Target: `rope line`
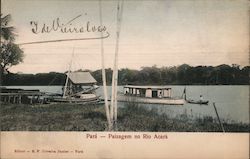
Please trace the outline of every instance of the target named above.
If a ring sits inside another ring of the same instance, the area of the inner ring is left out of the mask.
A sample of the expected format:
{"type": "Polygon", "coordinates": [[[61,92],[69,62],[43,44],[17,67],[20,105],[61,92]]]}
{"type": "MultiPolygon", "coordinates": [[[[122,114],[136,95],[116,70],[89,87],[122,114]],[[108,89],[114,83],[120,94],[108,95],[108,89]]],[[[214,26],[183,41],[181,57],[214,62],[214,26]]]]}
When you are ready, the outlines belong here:
{"type": "Polygon", "coordinates": [[[58,42],[73,41],[89,40],[92,40],[103,39],[107,38],[111,35],[107,32],[107,34],[108,35],[99,37],[85,38],[81,38],[67,39],[52,40],[44,41],[38,41],[32,42],[20,43],[17,45],[22,45],[37,44],[45,43],[58,42]]]}

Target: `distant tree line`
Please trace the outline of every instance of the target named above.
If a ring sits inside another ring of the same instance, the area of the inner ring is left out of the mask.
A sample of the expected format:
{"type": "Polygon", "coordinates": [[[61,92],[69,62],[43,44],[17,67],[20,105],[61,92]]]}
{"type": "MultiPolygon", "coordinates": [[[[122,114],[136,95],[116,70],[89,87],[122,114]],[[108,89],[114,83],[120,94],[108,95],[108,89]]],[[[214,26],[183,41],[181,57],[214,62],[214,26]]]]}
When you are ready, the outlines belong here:
{"type": "MultiPolygon", "coordinates": [[[[159,68],[155,66],[149,67],[142,67],[141,70],[135,70],[126,68],[119,70],[119,75],[118,84],[121,85],[129,84],[146,85],[250,85],[250,66],[246,66],[242,68],[238,65],[235,64],[231,66],[223,64],[215,67],[211,66],[199,66],[193,67],[186,64],[172,67],[163,67],[159,68]]],[[[64,85],[67,76],[63,73],[49,72],[51,73],[27,74],[16,74],[10,73],[3,76],[2,81],[2,85],[64,85]]],[[[94,71],[90,71],[91,73],[97,81],[99,85],[102,85],[102,77],[101,70],[94,71]]],[[[110,68],[106,70],[107,83],[110,85],[112,80],[112,71],[110,68]]]]}

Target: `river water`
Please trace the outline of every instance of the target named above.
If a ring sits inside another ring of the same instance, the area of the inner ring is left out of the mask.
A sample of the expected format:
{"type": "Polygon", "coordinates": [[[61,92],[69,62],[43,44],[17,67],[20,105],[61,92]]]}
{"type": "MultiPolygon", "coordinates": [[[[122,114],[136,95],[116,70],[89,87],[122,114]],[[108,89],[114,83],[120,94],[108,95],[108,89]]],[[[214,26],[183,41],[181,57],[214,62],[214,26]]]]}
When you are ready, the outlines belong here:
{"type": "MultiPolygon", "coordinates": [[[[186,103],[182,106],[165,105],[149,104],[139,104],[149,109],[154,109],[161,114],[162,113],[167,114],[169,117],[174,118],[184,114],[194,118],[208,116],[216,118],[215,110],[212,103],[215,102],[217,109],[219,115],[222,120],[229,122],[238,123],[240,122],[245,123],[249,123],[249,86],[234,86],[226,85],[228,86],[222,85],[224,86],[168,86],[172,88],[172,92],[173,96],[181,96],[185,87],[186,87],[187,99],[194,99],[199,100],[199,96],[202,95],[204,100],[209,100],[209,105],[199,105],[186,103]]],[[[8,88],[36,89],[45,92],[58,93],[62,93],[62,86],[5,86],[8,88]]],[[[101,86],[97,91],[97,95],[103,96],[103,89],[101,86]]],[[[109,97],[111,93],[111,87],[108,87],[109,97]]],[[[124,103],[118,103],[118,106],[124,106],[124,103]]],[[[122,91],[122,86],[119,86],[118,91],[122,91]]]]}

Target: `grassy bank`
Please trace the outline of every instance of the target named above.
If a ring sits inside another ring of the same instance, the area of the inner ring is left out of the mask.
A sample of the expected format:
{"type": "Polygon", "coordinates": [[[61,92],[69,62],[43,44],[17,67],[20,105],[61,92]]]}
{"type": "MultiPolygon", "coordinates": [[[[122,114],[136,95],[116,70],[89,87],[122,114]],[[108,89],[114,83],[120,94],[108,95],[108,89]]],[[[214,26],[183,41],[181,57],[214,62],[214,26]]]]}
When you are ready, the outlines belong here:
{"type": "MultiPolygon", "coordinates": [[[[27,105],[7,104],[1,103],[0,115],[1,117],[1,130],[4,131],[105,131],[107,126],[104,107],[103,105],[88,105],[84,106],[80,105],[58,104],[40,105],[27,105]]],[[[160,115],[154,110],[148,110],[143,107],[131,104],[128,105],[118,110],[118,131],[146,131],[163,132],[167,131],[182,132],[217,132],[222,131],[217,121],[209,117],[199,118],[192,120],[184,115],[177,119],[171,119],[166,115],[160,115]]],[[[224,127],[227,132],[249,132],[249,124],[231,124],[223,123],[224,127]]]]}

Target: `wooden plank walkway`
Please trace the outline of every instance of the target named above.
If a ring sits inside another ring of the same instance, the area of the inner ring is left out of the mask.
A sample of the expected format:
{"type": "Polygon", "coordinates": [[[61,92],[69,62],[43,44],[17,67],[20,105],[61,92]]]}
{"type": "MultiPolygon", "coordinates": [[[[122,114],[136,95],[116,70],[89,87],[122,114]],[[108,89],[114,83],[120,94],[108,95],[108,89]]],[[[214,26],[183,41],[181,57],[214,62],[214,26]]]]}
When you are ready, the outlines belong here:
{"type": "Polygon", "coordinates": [[[0,88],[0,98],[1,102],[12,103],[18,104],[22,104],[24,100],[22,99],[24,99],[30,104],[39,103],[43,103],[42,97],[46,95],[44,92],[40,92],[39,90],[32,90],[14,89],[0,88]]]}

